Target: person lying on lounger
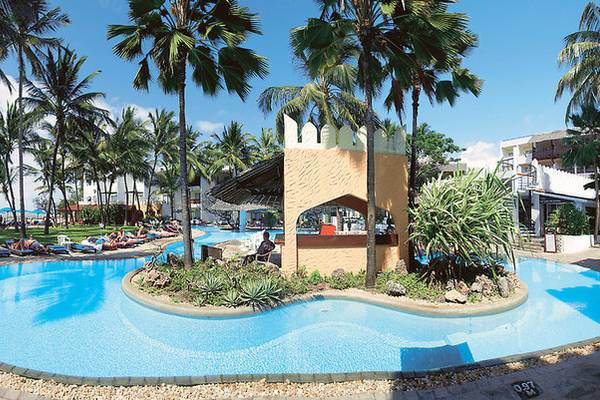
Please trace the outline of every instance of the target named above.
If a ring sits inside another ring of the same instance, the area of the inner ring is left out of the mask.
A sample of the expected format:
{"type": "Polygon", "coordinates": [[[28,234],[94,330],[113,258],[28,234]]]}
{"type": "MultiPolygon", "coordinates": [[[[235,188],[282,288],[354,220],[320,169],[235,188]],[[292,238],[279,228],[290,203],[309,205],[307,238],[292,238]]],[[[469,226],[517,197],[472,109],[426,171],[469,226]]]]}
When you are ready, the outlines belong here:
{"type": "Polygon", "coordinates": [[[34,239],[32,235],[30,235],[28,240],[25,243],[27,247],[27,249],[33,250],[35,252],[39,252],[46,251],[46,247],[43,245],[38,241],[34,239]]]}
{"type": "Polygon", "coordinates": [[[259,246],[256,253],[248,255],[244,258],[243,265],[254,261],[267,261],[270,254],[275,248],[275,244],[270,240],[270,236],[269,232],[263,232],[263,240],[259,246]]]}

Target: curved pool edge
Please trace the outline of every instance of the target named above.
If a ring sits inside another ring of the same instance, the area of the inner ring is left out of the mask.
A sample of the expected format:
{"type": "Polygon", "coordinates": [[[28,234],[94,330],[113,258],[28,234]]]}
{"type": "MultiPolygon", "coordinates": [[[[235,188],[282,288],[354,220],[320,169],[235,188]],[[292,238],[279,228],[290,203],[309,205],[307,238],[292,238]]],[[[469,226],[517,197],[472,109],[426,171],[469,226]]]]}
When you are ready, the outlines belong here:
{"type": "Polygon", "coordinates": [[[139,290],[131,281],[144,268],[139,268],[126,274],[122,280],[121,287],[127,297],[141,305],[156,311],[184,317],[199,318],[232,318],[256,315],[270,311],[276,308],[284,307],[303,302],[328,299],[333,300],[345,300],[365,303],[398,311],[428,317],[438,317],[442,318],[455,317],[473,317],[491,315],[506,312],[518,307],[528,300],[528,286],[522,282],[514,295],[491,304],[477,304],[466,307],[461,305],[440,303],[441,304],[422,303],[411,299],[390,297],[384,294],[368,292],[360,289],[334,290],[325,290],[320,292],[306,294],[282,301],[274,307],[266,310],[255,309],[248,307],[229,308],[221,307],[206,307],[200,308],[186,304],[167,303],[154,296],[139,290]]]}
{"type": "Polygon", "coordinates": [[[69,385],[126,387],[170,385],[181,386],[193,386],[207,384],[229,384],[255,382],[263,381],[267,383],[330,383],[349,382],[361,380],[398,380],[416,378],[488,368],[516,362],[539,358],[556,352],[560,352],[572,348],[594,344],[600,341],[600,336],[593,338],[548,349],[454,366],[417,371],[373,371],[338,373],[295,373],[273,374],[239,374],[223,375],[179,376],[139,377],[130,376],[114,377],[94,377],[58,374],[23,368],[0,362],[0,372],[8,373],[31,379],[52,381],[69,385]]]}

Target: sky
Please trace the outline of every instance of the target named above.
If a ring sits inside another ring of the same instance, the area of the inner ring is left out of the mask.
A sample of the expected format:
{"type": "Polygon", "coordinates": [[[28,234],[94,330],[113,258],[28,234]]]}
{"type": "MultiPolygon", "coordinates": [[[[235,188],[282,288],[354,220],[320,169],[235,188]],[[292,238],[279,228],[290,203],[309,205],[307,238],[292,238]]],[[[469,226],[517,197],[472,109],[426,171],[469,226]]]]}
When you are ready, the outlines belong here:
{"type": "MultiPolygon", "coordinates": [[[[554,102],[556,85],[565,69],[559,68],[556,60],[566,35],[577,30],[580,16],[587,0],[461,0],[450,9],[466,13],[470,18],[470,29],[479,36],[479,45],[466,60],[465,65],[485,81],[482,94],[478,98],[468,95],[461,96],[453,108],[447,105],[431,105],[423,97],[419,121],[429,123],[432,128],[449,136],[466,149],[462,156],[463,161],[474,167],[488,166],[494,163],[500,151],[499,142],[504,139],[565,128],[564,118],[567,98],[554,102]]],[[[270,73],[265,80],[252,80],[253,90],[244,103],[234,95],[223,93],[215,97],[207,97],[190,83],[187,92],[187,121],[207,135],[221,130],[232,119],[243,123],[246,132],[259,133],[262,127],[273,127],[274,115],[264,116],[257,107],[257,96],[268,86],[303,85],[307,80],[292,59],[289,44],[289,29],[303,25],[308,17],[318,16],[313,0],[240,0],[261,18],[263,36],[252,36],[246,45],[268,59],[270,73]]],[[[135,90],[131,84],[138,64],[119,59],[111,53],[114,42],[107,41],[106,32],[108,24],[124,24],[128,22],[127,0],[49,0],[51,5],[60,7],[70,16],[71,24],[56,33],[81,56],[87,56],[84,72],[100,70],[101,74],[93,81],[92,90],[106,92],[105,105],[116,115],[126,105],[134,105],[142,116],[155,108],[177,109],[177,98],[163,93],[155,84],[151,86],[149,92],[135,90]]],[[[17,76],[15,61],[9,58],[1,67],[12,76],[17,76]]],[[[0,88],[0,110],[9,96],[5,89],[0,88]]],[[[375,109],[382,115],[387,114],[379,98],[375,109]]]]}

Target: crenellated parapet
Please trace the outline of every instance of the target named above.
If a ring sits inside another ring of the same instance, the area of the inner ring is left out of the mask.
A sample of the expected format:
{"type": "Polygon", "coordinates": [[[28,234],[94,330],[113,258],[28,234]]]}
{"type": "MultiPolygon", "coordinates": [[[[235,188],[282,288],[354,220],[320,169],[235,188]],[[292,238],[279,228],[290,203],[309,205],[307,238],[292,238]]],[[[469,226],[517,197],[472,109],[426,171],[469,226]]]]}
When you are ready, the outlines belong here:
{"type": "MultiPolygon", "coordinates": [[[[366,128],[363,127],[356,131],[345,125],[339,129],[330,125],[326,125],[321,129],[320,136],[316,126],[309,122],[303,126],[300,131],[297,122],[285,114],[284,121],[284,144],[286,149],[305,149],[318,150],[337,149],[353,151],[366,151],[366,128]]],[[[404,132],[399,131],[390,138],[386,137],[383,130],[379,129],[375,132],[375,152],[380,153],[398,154],[405,155],[405,150],[406,137],[404,132]]]]}

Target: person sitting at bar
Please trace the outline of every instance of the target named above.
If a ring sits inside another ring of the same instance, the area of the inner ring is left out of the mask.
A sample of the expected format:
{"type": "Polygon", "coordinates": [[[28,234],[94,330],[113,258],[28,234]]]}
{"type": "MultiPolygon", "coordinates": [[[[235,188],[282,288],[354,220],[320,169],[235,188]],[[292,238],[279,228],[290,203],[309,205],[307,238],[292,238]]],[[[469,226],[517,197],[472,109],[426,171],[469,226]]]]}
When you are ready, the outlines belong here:
{"type": "Polygon", "coordinates": [[[392,235],[396,234],[396,230],[394,226],[393,225],[392,220],[393,219],[389,218],[387,220],[387,226],[385,232],[388,235],[392,235]]]}
{"type": "Polygon", "coordinates": [[[271,252],[275,249],[275,245],[270,239],[270,233],[265,231],[263,234],[263,240],[259,246],[256,253],[245,256],[243,263],[244,265],[254,261],[267,261],[271,252]]]}

